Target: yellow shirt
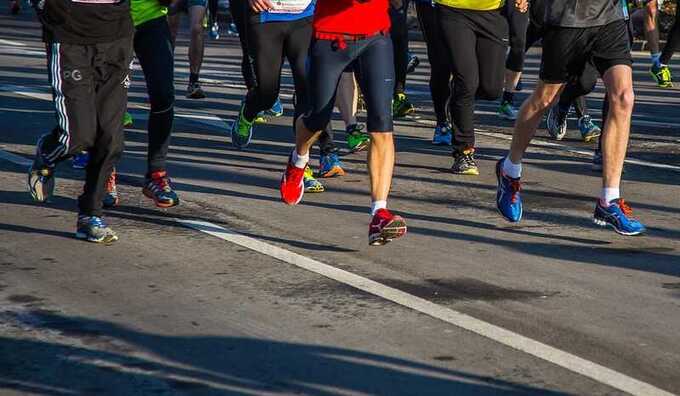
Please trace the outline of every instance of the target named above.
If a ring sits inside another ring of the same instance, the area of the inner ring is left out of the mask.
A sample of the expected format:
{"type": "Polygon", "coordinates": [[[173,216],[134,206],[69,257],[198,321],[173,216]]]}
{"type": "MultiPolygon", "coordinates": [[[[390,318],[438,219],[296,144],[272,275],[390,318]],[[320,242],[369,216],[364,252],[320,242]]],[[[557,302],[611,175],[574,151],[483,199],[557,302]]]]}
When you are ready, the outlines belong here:
{"type": "Polygon", "coordinates": [[[494,10],[501,8],[504,4],[506,0],[435,0],[436,3],[444,5],[449,7],[463,9],[483,11],[494,10]]]}

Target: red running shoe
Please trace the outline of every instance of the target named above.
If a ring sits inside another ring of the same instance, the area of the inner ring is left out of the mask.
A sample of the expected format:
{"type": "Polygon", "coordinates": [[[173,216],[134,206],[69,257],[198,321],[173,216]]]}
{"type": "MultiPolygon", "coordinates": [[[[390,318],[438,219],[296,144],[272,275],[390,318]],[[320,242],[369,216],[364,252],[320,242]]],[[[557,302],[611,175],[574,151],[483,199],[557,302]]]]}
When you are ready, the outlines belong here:
{"type": "Polygon", "coordinates": [[[405,235],[407,231],[406,222],[402,217],[392,214],[388,209],[379,209],[374,216],[369,227],[369,245],[374,246],[381,246],[405,235]]]}
{"type": "Polygon", "coordinates": [[[297,205],[301,200],[304,193],[304,168],[298,168],[293,165],[289,159],[286,170],[283,175],[281,180],[280,187],[281,198],[287,205],[297,205]]]}

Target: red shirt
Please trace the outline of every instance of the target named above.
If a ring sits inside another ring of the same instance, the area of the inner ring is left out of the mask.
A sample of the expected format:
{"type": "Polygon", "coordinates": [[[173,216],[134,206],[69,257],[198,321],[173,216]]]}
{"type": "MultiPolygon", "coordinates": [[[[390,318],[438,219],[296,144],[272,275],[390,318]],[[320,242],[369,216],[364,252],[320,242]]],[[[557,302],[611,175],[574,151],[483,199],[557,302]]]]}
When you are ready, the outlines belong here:
{"type": "Polygon", "coordinates": [[[314,29],[316,37],[322,39],[332,39],[344,35],[370,36],[383,32],[388,32],[390,28],[390,18],[388,12],[389,0],[317,0],[314,18],[314,29]]]}

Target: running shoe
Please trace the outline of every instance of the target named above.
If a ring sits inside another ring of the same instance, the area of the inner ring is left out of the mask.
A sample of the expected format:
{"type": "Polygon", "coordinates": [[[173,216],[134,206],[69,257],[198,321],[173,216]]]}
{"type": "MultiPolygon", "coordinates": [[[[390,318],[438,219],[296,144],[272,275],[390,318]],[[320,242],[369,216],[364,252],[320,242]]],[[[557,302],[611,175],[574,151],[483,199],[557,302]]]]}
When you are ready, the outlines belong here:
{"type": "Polygon", "coordinates": [[[364,125],[359,124],[353,124],[346,127],[346,136],[348,149],[353,153],[361,151],[366,149],[370,144],[370,136],[366,133],[363,132],[364,125]]]}
{"type": "Polygon", "coordinates": [[[394,96],[392,104],[393,117],[398,118],[402,118],[406,116],[415,112],[415,108],[409,101],[405,93],[399,93],[394,96]]]}
{"type": "Polygon", "coordinates": [[[452,143],[452,132],[451,128],[447,123],[439,124],[435,127],[432,142],[433,145],[441,145],[450,146],[452,143]]]}
{"type": "Polygon", "coordinates": [[[10,3],[10,13],[13,15],[17,15],[20,11],[21,8],[19,0],[11,0],[10,3]]]}
{"type": "Polygon", "coordinates": [[[266,112],[264,111],[258,113],[253,121],[253,124],[263,124],[267,123],[266,112]]]}
{"type": "Polygon", "coordinates": [[[420,63],[419,57],[416,55],[410,52],[408,53],[407,74],[409,74],[413,73],[420,63]]]}
{"type": "Polygon", "coordinates": [[[580,117],[578,121],[578,127],[584,142],[588,143],[592,142],[596,139],[601,135],[601,128],[593,122],[589,115],[585,115],[580,117]]]}
{"type": "Polygon", "coordinates": [[[228,35],[238,37],[239,35],[238,30],[235,24],[233,23],[231,23],[228,25],[227,32],[228,35]]]}
{"type": "Polygon", "coordinates": [[[202,89],[199,83],[200,82],[195,82],[188,85],[186,97],[190,99],[201,99],[206,98],[207,95],[205,93],[202,89]]]}
{"type": "Polygon", "coordinates": [[[219,24],[216,22],[214,22],[211,27],[210,30],[209,34],[212,40],[218,40],[220,37],[219,28],[219,24]]]}
{"type": "Polygon", "coordinates": [[[507,101],[503,101],[500,106],[497,113],[502,118],[508,120],[515,121],[517,118],[518,111],[513,105],[513,104],[507,101]]]}
{"type": "Polygon", "coordinates": [[[83,151],[73,156],[72,161],[72,168],[77,169],[85,169],[89,163],[90,155],[88,151],[83,151]]]}
{"type": "Polygon", "coordinates": [[[673,86],[672,81],[672,77],[670,68],[666,65],[656,66],[653,65],[650,70],[650,74],[657,84],[658,88],[672,88],[673,86]]]}
{"type": "Polygon", "coordinates": [[[546,122],[549,135],[553,138],[559,141],[563,139],[566,134],[567,130],[567,118],[568,112],[561,112],[559,105],[554,105],[556,106],[551,107],[548,114],[546,122]]]}
{"type": "Polygon", "coordinates": [[[253,125],[255,121],[248,121],[246,118],[244,113],[245,109],[245,102],[242,102],[240,110],[237,119],[233,122],[231,130],[231,135],[232,143],[236,148],[241,149],[249,145],[252,139],[253,129],[253,125]]]}
{"type": "Polygon", "coordinates": [[[603,170],[603,163],[602,152],[598,150],[596,150],[593,156],[591,168],[593,170],[591,171],[600,172],[603,170]]]}
{"type": "Polygon", "coordinates": [[[454,162],[451,169],[451,173],[462,175],[479,175],[478,167],[474,159],[474,154],[475,150],[472,148],[461,151],[454,151],[453,155],[454,159],[454,162]]]}
{"type": "Polygon", "coordinates": [[[523,89],[523,80],[520,78],[517,83],[515,87],[515,91],[517,92],[521,92],[523,89]]]}
{"type": "Polygon", "coordinates": [[[369,227],[369,233],[368,237],[370,246],[382,246],[393,240],[404,236],[407,232],[406,222],[401,216],[395,215],[386,209],[379,209],[373,217],[369,227]]]}
{"type": "Polygon", "coordinates": [[[518,222],[522,219],[523,209],[522,202],[520,193],[521,189],[521,183],[520,178],[512,178],[506,175],[503,171],[502,166],[504,159],[503,157],[496,163],[497,187],[497,194],[496,198],[497,208],[501,215],[507,220],[511,222],[518,222]]]}
{"type": "Polygon", "coordinates": [[[276,101],[270,109],[266,111],[266,115],[272,116],[275,117],[279,117],[283,115],[284,114],[284,110],[281,101],[279,97],[277,97],[276,101]]]}
{"type": "Polygon", "coordinates": [[[92,216],[78,215],[76,237],[75,238],[97,243],[111,243],[117,241],[118,237],[114,231],[107,225],[101,217],[96,216],[92,216]]]}
{"type": "Polygon", "coordinates": [[[129,112],[125,112],[123,120],[123,126],[127,128],[132,127],[134,123],[134,120],[132,116],[129,112]]]}
{"type": "Polygon", "coordinates": [[[112,208],[118,206],[119,202],[119,195],[117,189],[117,176],[115,168],[114,168],[111,173],[105,184],[105,194],[102,202],[102,206],[107,209],[112,208]]]}
{"type": "Polygon", "coordinates": [[[55,184],[54,173],[54,164],[48,163],[44,161],[41,149],[43,137],[37,143],[35,158],[33,163],[29,170],[28,177],[28,189],[33,199],[38,202],[47,202],[53,194],[55,184]]]}
{"type": "Polygon", "coordinates": [[[282,201],[289,205],[297,205],[302,199],[304,192],[304,176],[305,168],[298,168],[291,163],[292,159],[292,154],[289,158],[286,169],[282,177],[280,184],[280,192],[282,201]]]}
{"type": "Polygon", "coordinates": [[[646,231],[645,226],[639,221],[633,218],[633,211],[622,198],[618,198],[609,202],[609,206],[604,207],[599,199],[596,205],[594,215],[594,223],[602,227],[612,226],[617,233],[622,235],[631,236],[638,235],[646,231]]]}
{"type": "Polygon", "coordinates": [[[162,170],[153,172],[149,175],[147,175],[143,189],[143,194],[154,201],[155,205],[160,208],[168,208],[179,205],[180,201],[176,192],[172,189],[170,179],[169,179],[165,170],[162,170]]]}
{"type": "Polygon", "coordinates": [[[307,165],[304,172],[304,191],[307,193],[321,193],[325,191],[324,185],[315,178],[314,178],[312,169],[307,165]]]}
{"type": "Polygon", "coordinates": [[[344,176],[345,172],[342,164],[338,157],[337,153],[332,152],[328,154],[321,154],[320,159],[319,171],[318,173],[320,178],[328,178],[338,176],[344,176]]]}

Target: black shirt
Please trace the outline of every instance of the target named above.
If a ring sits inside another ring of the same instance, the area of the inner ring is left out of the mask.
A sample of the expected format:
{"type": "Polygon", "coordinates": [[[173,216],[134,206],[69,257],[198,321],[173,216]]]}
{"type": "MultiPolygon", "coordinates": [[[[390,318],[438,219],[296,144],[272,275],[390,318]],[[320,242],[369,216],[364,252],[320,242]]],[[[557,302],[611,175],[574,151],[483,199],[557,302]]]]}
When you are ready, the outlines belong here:
{"type": "Polygon", "coordinates": [[[44,28],[44,35],[46,40],[55,42],[86,45],[92,44],[112,42],[126,37],[130,37],[133,33],[133,26],[130,13],[130,1],[126,0],[111,4],[78,2],[69,0],[45,0],[43,10],[39,11],[39,15],[44,28]]]}
{"type": "Polygon", "coordinates": [[[545,18],[546,25],[565,27],[581,28],[602,26],[618,20],[624,19],[623,10],[624,0],[545,0],[546,11],[545,18]]]}

